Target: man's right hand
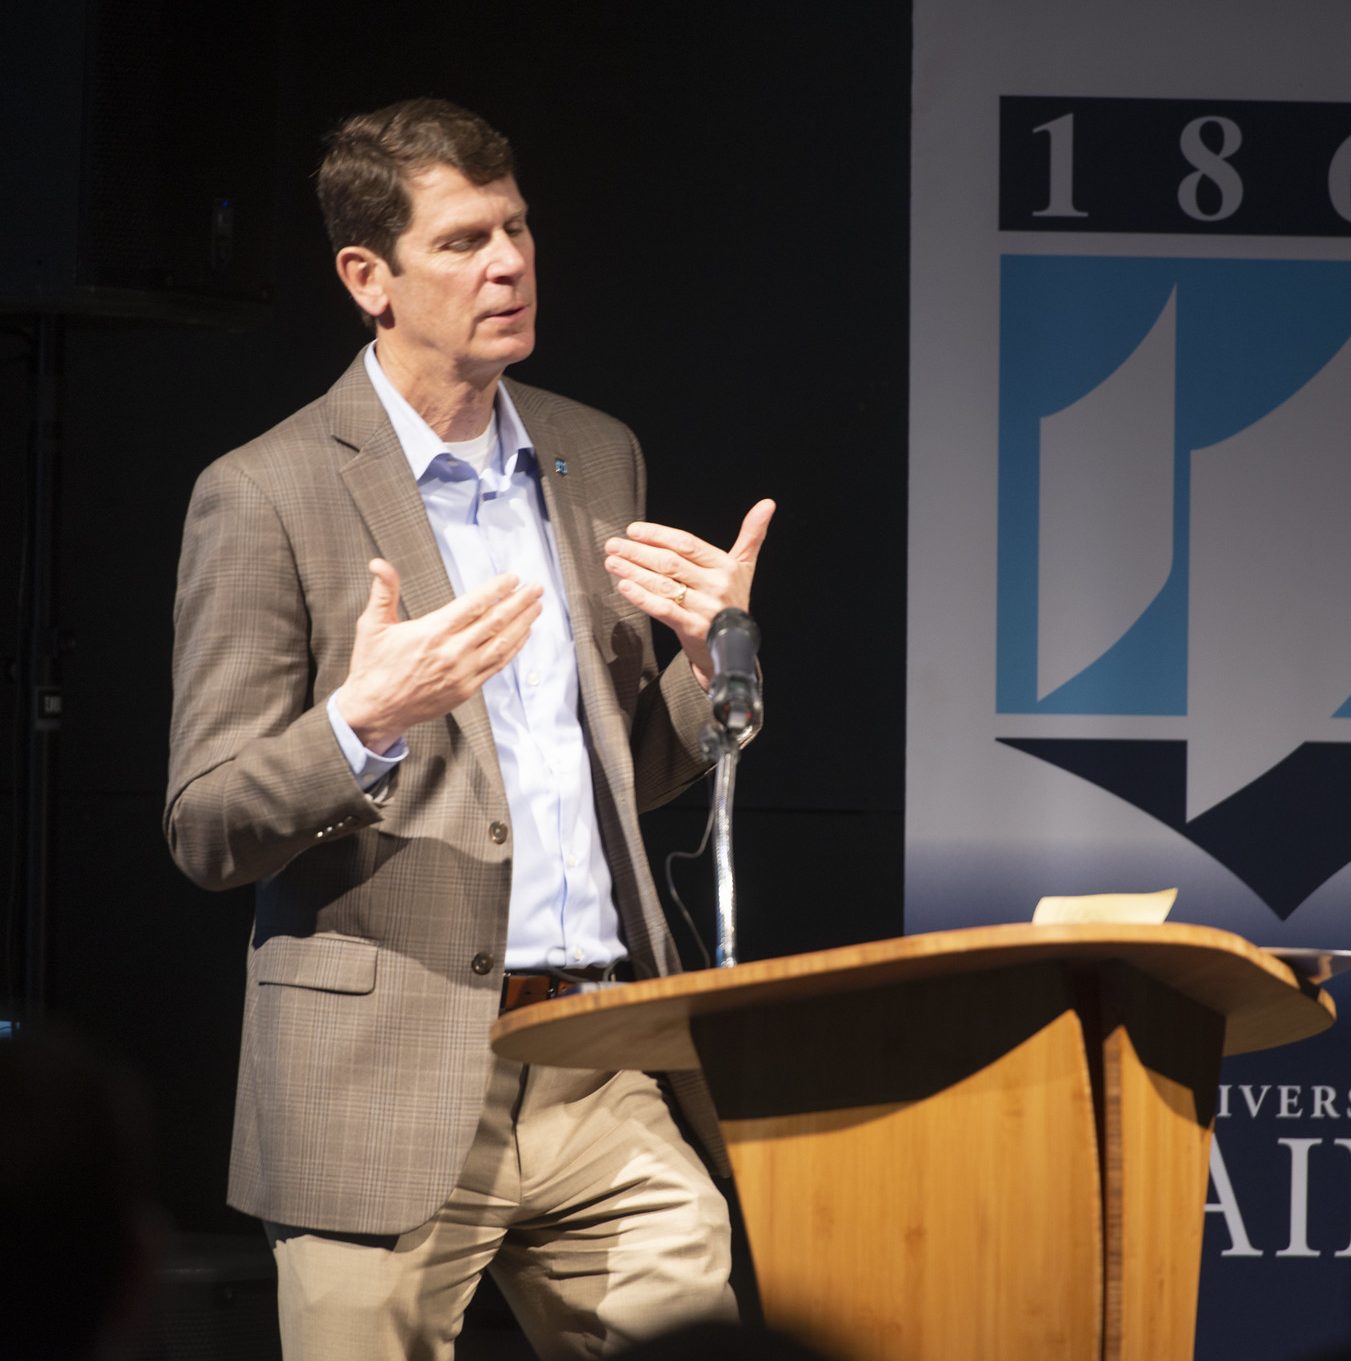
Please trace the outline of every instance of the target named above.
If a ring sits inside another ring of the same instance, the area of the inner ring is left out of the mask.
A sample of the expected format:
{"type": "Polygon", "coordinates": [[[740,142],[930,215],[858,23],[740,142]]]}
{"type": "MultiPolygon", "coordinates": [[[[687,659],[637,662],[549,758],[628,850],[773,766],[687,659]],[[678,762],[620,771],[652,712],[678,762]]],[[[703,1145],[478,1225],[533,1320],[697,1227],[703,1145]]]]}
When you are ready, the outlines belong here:
{"type": "Polygon", "coordinates": [[[395,567],[378,557],[369,563],[372,580],[369,600],[358,620],[348,676],[336,694],[338,710],[367,749],[383,755],[414,724],[443,716],[472,696],[518,654],[541,611],[542,586],[520,586],[515,576],[503,575],[415,620],[398,619],[400,580],[395,567]]]}

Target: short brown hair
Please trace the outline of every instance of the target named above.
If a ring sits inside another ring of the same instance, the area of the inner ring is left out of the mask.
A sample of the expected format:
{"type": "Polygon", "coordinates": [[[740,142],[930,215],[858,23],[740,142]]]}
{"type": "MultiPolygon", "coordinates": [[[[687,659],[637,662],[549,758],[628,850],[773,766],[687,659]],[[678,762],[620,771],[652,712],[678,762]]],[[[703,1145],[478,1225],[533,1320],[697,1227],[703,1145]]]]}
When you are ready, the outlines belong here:
{"type": "Polygon", "coordinates": [[[409,178],[436,165],[450,165],[476,184],[487,184],[514,173],[514,160],[508,141],[479,116],[443,99],[416,98],[397,103],[372,113],[349,117],[326,139],[327,151],[318,173],[317,192],[329,240],[335,252],[346,246],[359,245],[376,252],[396,274],[399,270],[395,254],[397,241],[409,224],[412,208],[407,186],[409,178]]]}

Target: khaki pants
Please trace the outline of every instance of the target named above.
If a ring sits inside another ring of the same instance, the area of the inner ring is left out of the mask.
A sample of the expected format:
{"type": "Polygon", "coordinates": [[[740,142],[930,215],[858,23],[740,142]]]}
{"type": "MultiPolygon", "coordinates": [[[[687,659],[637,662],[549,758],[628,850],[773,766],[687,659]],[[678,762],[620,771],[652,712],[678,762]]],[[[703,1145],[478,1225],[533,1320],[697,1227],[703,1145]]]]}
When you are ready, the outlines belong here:
{"type": "Polygon", "coordinates": [[[678,1132],[655,1081],[643,1074],[522,1066],[498,1059],[483,1116],[458,1186],[432,1221],[398,1237],[345,1236],[268,1223],[278,1270],[281,1331],[286,1361],[451,1361],[466,1306],[484,1269],[489,1267],[536,1351],[545,1358],[598,1357],[695,1318],[734,1319],[727,1207],[698,1158],[678,1132]]]}

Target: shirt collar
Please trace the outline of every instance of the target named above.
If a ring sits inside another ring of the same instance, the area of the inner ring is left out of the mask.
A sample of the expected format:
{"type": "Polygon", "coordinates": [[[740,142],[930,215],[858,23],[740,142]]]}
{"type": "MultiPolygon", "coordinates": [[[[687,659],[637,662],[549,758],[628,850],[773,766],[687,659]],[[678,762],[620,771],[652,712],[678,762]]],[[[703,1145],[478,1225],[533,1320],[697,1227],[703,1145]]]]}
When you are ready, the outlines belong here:
{"type": "MultiPolygon", "coordinates": [[[[384,373],[377,359],[375,342],[371,342],[364,351],[364,363],[367,374],[389,418],[415,479],[421,480],[434,460],[447,450],[447,445],[395,387],[384,373]]],[[[533,455],[533,446],[505,385],[499,381],[495,401],[500,446],[507,476],[520,464],[522,454],[533,455]]]]}

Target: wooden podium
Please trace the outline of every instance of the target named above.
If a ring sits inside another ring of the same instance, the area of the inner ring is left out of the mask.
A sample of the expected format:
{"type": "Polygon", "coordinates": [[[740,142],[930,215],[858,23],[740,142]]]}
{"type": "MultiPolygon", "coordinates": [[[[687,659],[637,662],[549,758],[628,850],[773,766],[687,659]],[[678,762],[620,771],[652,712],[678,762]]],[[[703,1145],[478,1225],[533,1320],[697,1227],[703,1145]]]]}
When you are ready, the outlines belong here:
{"type": "Polygon", "coordinates": [[[1336,1015],[1331,999],[1275,958],[1229,932],[1196,926],[1008,925],[919,935],[614,987],[521,1009],[499,1019],[493,1048],[516,1060],[565,1066],[705,1071],[729,1148],[767,1320],[852,1361],[1191,1361],[1210,1141],[1220,1057],[1299,1040],[1329,1027],[1336,1015]]]}

